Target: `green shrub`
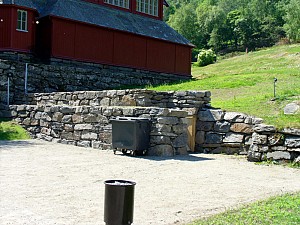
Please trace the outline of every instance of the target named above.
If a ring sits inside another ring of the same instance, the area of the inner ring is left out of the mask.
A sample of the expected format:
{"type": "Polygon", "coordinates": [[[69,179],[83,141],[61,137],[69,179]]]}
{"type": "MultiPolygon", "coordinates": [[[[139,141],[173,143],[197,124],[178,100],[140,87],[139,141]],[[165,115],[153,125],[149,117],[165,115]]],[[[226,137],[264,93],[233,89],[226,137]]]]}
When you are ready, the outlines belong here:
{"type": "Polygon", "coordinates": [[[212,49],[207,49],[209,50],[202,50],[199,52],[196,65],[200,67],[206,66],[207,65],[212,64],[217,61],[215,60],[217,59],[216,55],[212,49]]]}

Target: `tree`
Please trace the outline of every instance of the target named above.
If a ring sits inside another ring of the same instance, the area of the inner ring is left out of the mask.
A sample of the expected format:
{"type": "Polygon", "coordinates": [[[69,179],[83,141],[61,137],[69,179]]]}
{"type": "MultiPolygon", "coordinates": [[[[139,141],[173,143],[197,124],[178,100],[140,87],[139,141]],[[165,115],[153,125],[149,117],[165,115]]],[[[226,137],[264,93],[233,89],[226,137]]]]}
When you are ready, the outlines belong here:
{"type": "Polygon", "coordinates": [[[299,42],[300,40],[300,7],[299,0],[290,0],[290,2],[286,7],[286,15],[284,18],[286,23],[284,25],[284,29],[286,32],[289,39],[295,42],[299,42]]]}
{"type": "Polygon", "coordinates": [[[287,34],[289,38],[295,41],[299,41],[300,37],[299,31],[300,21],[299,0],[168,0],[172,6],[167,14],[169,24],[179,32],[189,39],[200,49],[206,49],[210,47],[217,51],[234,51],[247,48],[251,50],[260,47],[272,46],[283,37],[287,34]]]}
{"type": "Polygon", "coordinates": [[[198,41],[198,33],[199,27],[197,21],[196,12],[195,14],[194,6],[191,4],[187,4],[176,10],[176,12],[172,15],[171,15],[168,22],[171,27],[172,27],[181,34],[188,39],[194,44],[197,45],[198,41]]]}

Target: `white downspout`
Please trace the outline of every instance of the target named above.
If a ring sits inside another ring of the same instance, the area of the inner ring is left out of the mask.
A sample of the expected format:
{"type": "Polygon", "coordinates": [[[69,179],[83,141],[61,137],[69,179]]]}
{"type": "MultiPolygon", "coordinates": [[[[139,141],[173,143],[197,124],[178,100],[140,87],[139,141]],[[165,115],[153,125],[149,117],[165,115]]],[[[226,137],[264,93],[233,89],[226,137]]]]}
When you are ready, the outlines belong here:
{"type": "Polygon", "coordinates": [[[11,105],[10,104],[10,79],[8,76],[7,87],[7,106],[11,105]]]}
{"type": "Polygon", "coordinates": [[[28,76],[28,63],[26,63],[25,66],[25,82],[24,86],[25,96],[27,96],[28,92],[27,88],[28,76]]]}

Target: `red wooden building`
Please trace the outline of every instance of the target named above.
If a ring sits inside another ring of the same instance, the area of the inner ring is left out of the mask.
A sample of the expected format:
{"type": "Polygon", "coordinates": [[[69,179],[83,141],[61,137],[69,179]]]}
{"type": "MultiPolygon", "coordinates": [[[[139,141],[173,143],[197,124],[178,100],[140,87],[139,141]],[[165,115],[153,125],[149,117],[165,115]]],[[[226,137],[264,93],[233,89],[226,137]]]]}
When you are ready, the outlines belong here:
{"type": "Polygon", "coordinates": [[[14,0],[0,0],[0,51],[33,52],[44,58],[58,58],[120,66],[187,76],[191,76],[191,50],[193,46],[190,42],[175,31],[163,21],[163,5],[167,3],[163,0],[52,0],[45,1],[14,0]]]}
{"type": "Polygon", "coordinates": [[[32,2],[27,0],[21,0],[22,4],[11,4],[12,1],[0,0],[0,51],[30,52],[31,52],[34,47],[35,43],[35,33],[36,29],[35,18],[38,16],[36,8],[32,2]]]}

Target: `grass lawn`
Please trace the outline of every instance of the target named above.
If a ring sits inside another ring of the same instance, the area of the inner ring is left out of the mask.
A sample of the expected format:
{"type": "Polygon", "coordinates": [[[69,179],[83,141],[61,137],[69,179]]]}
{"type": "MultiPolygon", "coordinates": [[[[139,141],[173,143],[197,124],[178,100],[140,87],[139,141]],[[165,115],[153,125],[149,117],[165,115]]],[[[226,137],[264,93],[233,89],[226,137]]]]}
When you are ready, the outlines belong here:
{"type": "Polygon", "coordinates": [[[252,115],[263,118],[266,123],[275,125],[279,128],[288,127],[300,128],[300,115],[284,115],[283,110],[284,106],[293,101],[300,101],[300,43],[294,45],[278,46],[234,57],[221,60],[214,64],[203,67],[192,67],[193,80],[172,85],[164,85],[156,87],[150,87],[150,89],[159,91],[180,90],[210,90],[212,93],[212,106],[229,111],[243,112],[252,115]],[[278,80],[276,86],[276,101],[271,101],[274,97],[274,80],[275,76],[278,80]]]}
{"type": "Polygon", "coordinates": [[[28,133],[20,126],[15,122],[2,120],[0,118],[0,140],[19,140],[30,139],[30,137],[28,133]]]}
{"type": "Polygon", "coordinates": [[[296,193],[294,194],[287,194],[280,196],[271,198],[264,201],[257,202],[243,207],[239,209],[226,211],[226,212],[210,217],[206,219],[195,221],[189,225],[252,225],[256,224],[263,225],[268,225],[272,224],[277,225],[296,225],[300,224],[300,193],[296,193]]]}

